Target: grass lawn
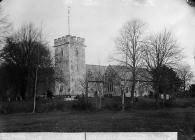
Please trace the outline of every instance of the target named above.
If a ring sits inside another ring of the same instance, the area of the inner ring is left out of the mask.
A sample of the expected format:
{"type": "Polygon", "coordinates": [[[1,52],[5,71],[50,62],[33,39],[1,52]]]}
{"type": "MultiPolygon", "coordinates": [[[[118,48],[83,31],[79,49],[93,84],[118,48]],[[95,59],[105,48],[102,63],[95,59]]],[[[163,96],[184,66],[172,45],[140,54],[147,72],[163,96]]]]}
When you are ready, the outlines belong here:
{"type": "Polygon", "coordinates": [[[161,131],[170,132],[179,132],[180,139],[184,139],[188,137],[192,134],[193,126],[195,123],[195,108],[185,108],[153,110],[137,110],[139,111],[134,110],[122,113],[122,112],[103,111],[95,112],[61,112],[37,113],[33,114],[29,113],[25,113],[4,115],[0,115],[0,132],[38,132],[42,131],[51,132],[82,132],[84,131],[93,132],[139,132],[145,131],[149,132],[153,131],[157,132],[161,131]]]}
{"type": "MultiPolygon", "coordinates": [[[[3,132],[81,132],[85,131],[90,132],[148,132],[161,132],[159,131],[168,132],[179,132],[179,139],[188,139],[192,135],[193,131],[193,125],[195,125],[195,108],[191,106],[184,106],[189,103],[187,103],[178,99],[180,104],[173,104],[178,107],[161,109],[157,110],[144,108],[143,110],[139,108],[143,101],[137,101],[140,103],[137,103],[138,109],[131,109],[125,112],[105,110],[94,112],[84,112],[70,110],[62,111],[54,111],[34,114],[30,113],[18,113],[14,114],[0,115],[0,131],[3,132]]],[[[194,100],[189,100],[194,103],[194,100]]]]}

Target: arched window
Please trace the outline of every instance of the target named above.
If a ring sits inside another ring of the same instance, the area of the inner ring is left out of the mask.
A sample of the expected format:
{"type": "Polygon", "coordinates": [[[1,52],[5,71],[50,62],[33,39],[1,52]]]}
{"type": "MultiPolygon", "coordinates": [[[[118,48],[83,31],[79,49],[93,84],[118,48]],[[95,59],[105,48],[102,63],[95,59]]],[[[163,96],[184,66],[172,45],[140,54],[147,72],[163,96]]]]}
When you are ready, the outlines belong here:
{"type": "Polygon", "coordinates": [[[113,92],[113,82],[109,82],[111,83],[108,83],[108,92],[113,92]]]}
{"type": "Polygon", "coordinates": [[[63,85],[61,83],[59,86],[59,91],[62,92],[63,92],[63,85]]]}
{"type": "Polygon", "coordinates": [[[62,57],[64,54],[63,53],[63,49],[61,49],[61,53],[62,57]]]}
{"type": "Polygon", "coordinates": [[[78,48],[76,48],[75,53],[76,57],[77,56],[79,55],[78,48]]]}

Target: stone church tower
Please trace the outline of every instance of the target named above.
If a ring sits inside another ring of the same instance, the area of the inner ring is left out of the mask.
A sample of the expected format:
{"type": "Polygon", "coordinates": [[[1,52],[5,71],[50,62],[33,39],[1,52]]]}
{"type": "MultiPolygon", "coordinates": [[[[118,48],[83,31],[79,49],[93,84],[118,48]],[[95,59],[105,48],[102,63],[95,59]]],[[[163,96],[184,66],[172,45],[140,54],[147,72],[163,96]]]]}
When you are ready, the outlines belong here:
{"type": "Polygon", "coordinates": [[[54,40],[55,54],[55,79],[56,77],[55,84],[55,95],[76,95],[81,94],[81,81],[82,81],[84,77],[86,72],[85,57],[85,48],[86,46],[84,45],[85,39],[79,37],[68,35],[65,36],[54,40]]]}

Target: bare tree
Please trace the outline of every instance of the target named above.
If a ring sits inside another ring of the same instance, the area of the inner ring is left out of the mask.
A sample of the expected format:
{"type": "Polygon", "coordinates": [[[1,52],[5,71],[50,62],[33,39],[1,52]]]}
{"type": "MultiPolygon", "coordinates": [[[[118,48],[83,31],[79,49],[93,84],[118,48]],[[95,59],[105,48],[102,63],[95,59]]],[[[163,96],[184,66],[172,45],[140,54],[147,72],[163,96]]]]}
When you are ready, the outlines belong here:
{"type": "Polygon", "coordinates": [[[87,71],[86,76],[86,77],[80,80],[81,89],[82,93],[83,91],[88,98],[88,89],[89,87],[93,87],[94,90],[95,88],[95,94],[94,94],[96,98],[96,109],[101,109],[102,105],[103,88],[104,86],[104,77],[105,67],[102,68],[99,64],[98,66],[94,66],[92,71],[90,70],[87,71]]]}
{"type": "Polygon", "coordinates": [[[83,78],[79,79],[79,81],[80,89],[85,98],[86,103],[88,103],[88,98],[89,94],[88,96],[89,84],[89,80],[91,79],[92,75],[93,74],[89,72],[91,71],[86,71],[86,73],[83,78]]]}
{"type": "MultiPolygon", "coordinates": [[[[134,95],[136,82],[138,71],[137,69],[142,65],[142,46],[144,37],[143,34],[145,24],[142,21],[138,20],[134,20],[126,23],[121,30],[120,34],[116,40],[117,51],[119,55],[119,57],[113,59],[117,62],[121,64],[119,65],[125,66],[127,71],[128,70],[131,71],[132,75],[131,79],[132,83],[130,88],[131,90],[131,102],[133,105],[134,101],[134,95]]],[[[127,79],[125,79],[125,86],[127,82],[127,79]]],[[[128,73],[128,72],[129,71],[125,72],[128,73]]]]}
{"type": "Polygon", "coordinates": [[[88,76],[87,74],[84,78],[80,79],[79,78],[80,89],[82,93],[82,95],[86,96],[85,97],[86,104],[88,101],[88,76]]]}
{"type": "Polygon", "coordinates": [[[9,32],[10,34],[11,24],[8,20],[8,16],[6,15],[5,14],[1,6],[0,4],[0,44],[2,48],[3,44],[5,44],[6,38],[9,34],[9,32]]]}
{"type": "Polygon", "coordinates": [[[126,88],[124,87],[127,87],[129,85],[127,81],[127,76],[132,74],[130,73],[132,72],[128,72],[127,69],[127,67],[123,66],[109,66],[109,68],[105,74],[105,80],[106,84],[109,84],[111,82],[116,86],[120,86],[121,96],[121,105],[122,109],[121,107],[122,110],[120,111],[124,112],[125,110],[125,92],[126,88]]]}
{"type": "Polygon", "coordinates": [[[102,98],[103,94],[104,82],[104,74],[100,69],[100,64],[97,72],[96,70],[96,77],[95,81],[96,79],[95,85],[97,90],[99,94],[98,93],[99,97],[99,104],[98,108],[101,109],[102,107],[102,98]]]}
{"type": "Polygon", "coordinates": [[[188,65],[182,65],[184,66],[180,66],[177,70],[178,75],[179,77],[182,81],[182,91],[185,92],[186,88],[189,87],[190,83],[189,83],[193,76],[193,74],[190,70],[190,66],[188,65]]]}
{"type": "Polygon", "coordinates": [[[159,89],[161,74],[161,68],[164,66],[173,67],[177,66],[178,63],[181,58],[181,52],[178,48],[176,40],[174,40],[173,36],[170,31],[169,33],[167,30],[164,30],[164,31],[151,36],[150,37],[143,47],[143,60],[144,60],[148,71],[151,72],[152,72],[153,82],[153,86],[155,91],[156,103],[156,107],[158,107],[159,89]]]}

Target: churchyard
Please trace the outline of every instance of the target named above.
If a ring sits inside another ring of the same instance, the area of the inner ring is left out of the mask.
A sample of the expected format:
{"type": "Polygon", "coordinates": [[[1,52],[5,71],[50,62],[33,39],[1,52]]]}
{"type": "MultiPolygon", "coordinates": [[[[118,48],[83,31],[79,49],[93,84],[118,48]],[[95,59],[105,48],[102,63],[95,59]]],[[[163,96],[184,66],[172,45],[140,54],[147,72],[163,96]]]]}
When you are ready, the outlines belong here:
{"type": "MultiPolygon", "coordinates": [[[[33,108],[33,103],[29,102],[11,102],[9,107],[14,107],[11,113],[11,108],[9,114],[0,114],[0,131],[3,132],[86,132],[130,132],[157,132],[161,131],[178,132],[179,134],[179,139],[186,139],[190,138],[193,133],[193,126],[195,123],[195,108],[194,106],[195,98],[178,98],[171,103],[168,107],[157,109],[155,109],[154,104],[154,100],[146,97],[142,97],[138,99],[133,108],[127,107],[125,111],[121,113],[120,106],[120,97],[116,98],[117,97],[109,98],[102,98],[102,109],[100,110],[96,109],[96,99],[91,97],[88,101],[92,103],[93,108],[90,110],[83,110],[83,111],[73,108],[73,104],[78,101],[64,101],[61,99],[55,99],[48,101],[43,102],[43,101],[37,103],[37,113],[31,113],[33,108]],[[19,112],[13,112],[17,110],[19,112]]],[[[126,102],[130,101],[127,97],[126,102]]]]}

